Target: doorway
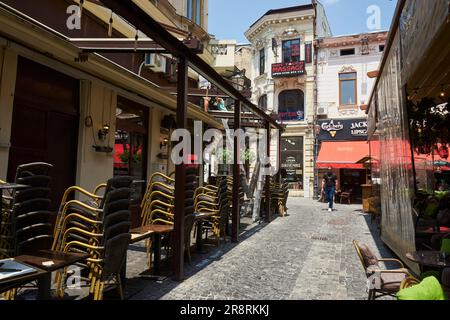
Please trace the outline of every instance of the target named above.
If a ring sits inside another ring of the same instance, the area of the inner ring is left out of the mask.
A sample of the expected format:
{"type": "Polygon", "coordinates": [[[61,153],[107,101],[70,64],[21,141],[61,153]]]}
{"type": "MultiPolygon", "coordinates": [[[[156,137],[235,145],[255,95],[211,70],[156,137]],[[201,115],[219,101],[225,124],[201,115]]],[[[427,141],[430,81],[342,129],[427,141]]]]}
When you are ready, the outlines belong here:
{"type": "Polygon", "coordinates": [[[66,75],[22,57],[19,57],[13,111],[11,133],[11,145],[8,164],[8,181],[14,181],[17,167],[22,164],[34,162],[47,162],[54,166],[51,173],[52,179],[51,210],[57,211],[64,191],[75,183],[79,118],[79,81],[66,75]]]}
{"type": "Polygon", "coordinates": [[[139,226],[141,222],[140,213],[140,203],[146,189],[147,169],[148,114],[148,108],[132,101],[119,96],[118,98],[116,115],[117,121],[115,136],[114,175],[115,176],[130,176],[134,178],[135,184],[134,183],[135,191],[132,196],[131,213],[131,220],[133,228],[139,226]]]}

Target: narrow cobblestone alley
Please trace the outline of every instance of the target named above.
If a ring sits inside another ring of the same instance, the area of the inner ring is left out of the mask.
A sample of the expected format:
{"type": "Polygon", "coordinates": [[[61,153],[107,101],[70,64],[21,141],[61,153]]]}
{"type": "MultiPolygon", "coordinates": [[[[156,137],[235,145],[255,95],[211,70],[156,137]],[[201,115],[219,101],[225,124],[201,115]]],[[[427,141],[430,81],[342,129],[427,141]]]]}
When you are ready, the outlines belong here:
{"type": "Polygon", "coordinates": [[[336,205],[337,211],[330,213],[325,210],[326,205],[315,201],[291,197],[288,204],[290,216],[283,218],[278,218],[270,224],[255,224],[248,226],[243,233],[239,245],[228,243],[218,247],[211,247],[208,254],[198,256],[193,248],[193,264],[186,267],[187,280],[180,284],[168,279],[160,283],[138,278],[145,265],[145,253],[142,246],[133,247],[128,256],[127,293],[129,299],[193,299],[217,299],[282,300],[286,299],[303,300],[341,299],[350,300],[367,299],[365,276],[352,244],[355,239],[370,246],[376,254],[386,257],[392,256],[389,251],[378,238],[378,233],[375,223],[370,223],[370,217],[363,214],[359,205],[336,205]]]}

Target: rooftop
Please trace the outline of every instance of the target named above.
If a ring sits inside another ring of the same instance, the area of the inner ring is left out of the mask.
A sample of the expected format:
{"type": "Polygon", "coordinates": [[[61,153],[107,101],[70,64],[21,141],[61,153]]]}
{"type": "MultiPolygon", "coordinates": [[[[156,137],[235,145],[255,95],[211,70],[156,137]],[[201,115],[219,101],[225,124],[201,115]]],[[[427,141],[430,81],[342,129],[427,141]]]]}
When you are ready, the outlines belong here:
{"type": "Polygon", "coordinates": [[[264,17],[269,15],[286,13],[291,12],[302,11],[314,9],[314,6],[311,4],[305,4],[307,5],[303,5],[288,7],[276,9],[272,9],[268,11],[255,22],[248,28],[250,29],[255,25],[264,17]]]}

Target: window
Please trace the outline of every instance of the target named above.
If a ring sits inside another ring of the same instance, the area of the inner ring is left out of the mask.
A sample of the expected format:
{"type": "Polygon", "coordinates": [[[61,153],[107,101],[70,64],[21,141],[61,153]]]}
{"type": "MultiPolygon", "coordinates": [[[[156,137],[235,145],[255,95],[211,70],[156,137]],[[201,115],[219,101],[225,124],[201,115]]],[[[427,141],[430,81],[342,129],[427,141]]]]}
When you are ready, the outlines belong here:
{"type": "Polygon", "coordinates": [[[300,60],[300,39],[296,39],[292,40],[282,41],[282,47],[283,63],[295,62],[299,62],[300,60]]]}
{"type": "Polygon", "coordinates": [[[262,111],[266,112],[267,110],[267,95],[263,95],[259,98],[258,102],[258,106],[262,111]]]}
{"type": "Polygon", "coordinates": [[[202,21],[202,0],[187,0],[187,18],[188,18],[194,22],[199,25],[201,25],[202,21]]]}
{"type": "Polygon", "coordinates": [[[343,56],[355,55],[355,49],[353,48],[351,49],[343,49],[340,51],[340,55],[343,56]]]}
{"type": "Polygon", "coordinates": [[[304,95],[303,91],[299,90],[287,90],[279,93],[279,108],[278,113],[281,121],[302,121],[305,119],[304,106],[304,95]]]}
{"type": "Polygon", "coordinates": [[[384,52],[385,46],[386,45],[380,45],[379,48],[379,52],[384,52]]]}
{"type": "Polygon", "coordinates": [[[260,50],[260,54],[259,69],[259,74],[262,75],[265,73],[265,50],[264,48],[260,50]]]}
{"type": "Polygon", "coordinates": [[[350,73],[343,73],[339,74],[340,100],[340,106],[355,106],[357,103],[357,72],[352,72],[350,73]]]}

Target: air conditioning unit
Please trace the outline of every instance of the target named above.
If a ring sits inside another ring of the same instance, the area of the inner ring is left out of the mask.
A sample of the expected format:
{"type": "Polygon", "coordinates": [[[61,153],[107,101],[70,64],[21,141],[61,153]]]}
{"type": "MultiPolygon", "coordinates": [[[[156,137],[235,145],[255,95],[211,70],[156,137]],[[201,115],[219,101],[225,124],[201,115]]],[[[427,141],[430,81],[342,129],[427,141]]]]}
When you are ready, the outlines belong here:
{"type": "Polygon", "coordinates": [[[145,66],[149,68],[154,72],[166,73],[166,57],[162,55],[154,53],[150,53],[145,55],[145,66]]]}
{"type": "Polygon", "coordinates": [[[328,107],[326,106],[318,106],[317,109],[317,115],[320,116],[324,116],[328,115],[328,107]]]}

